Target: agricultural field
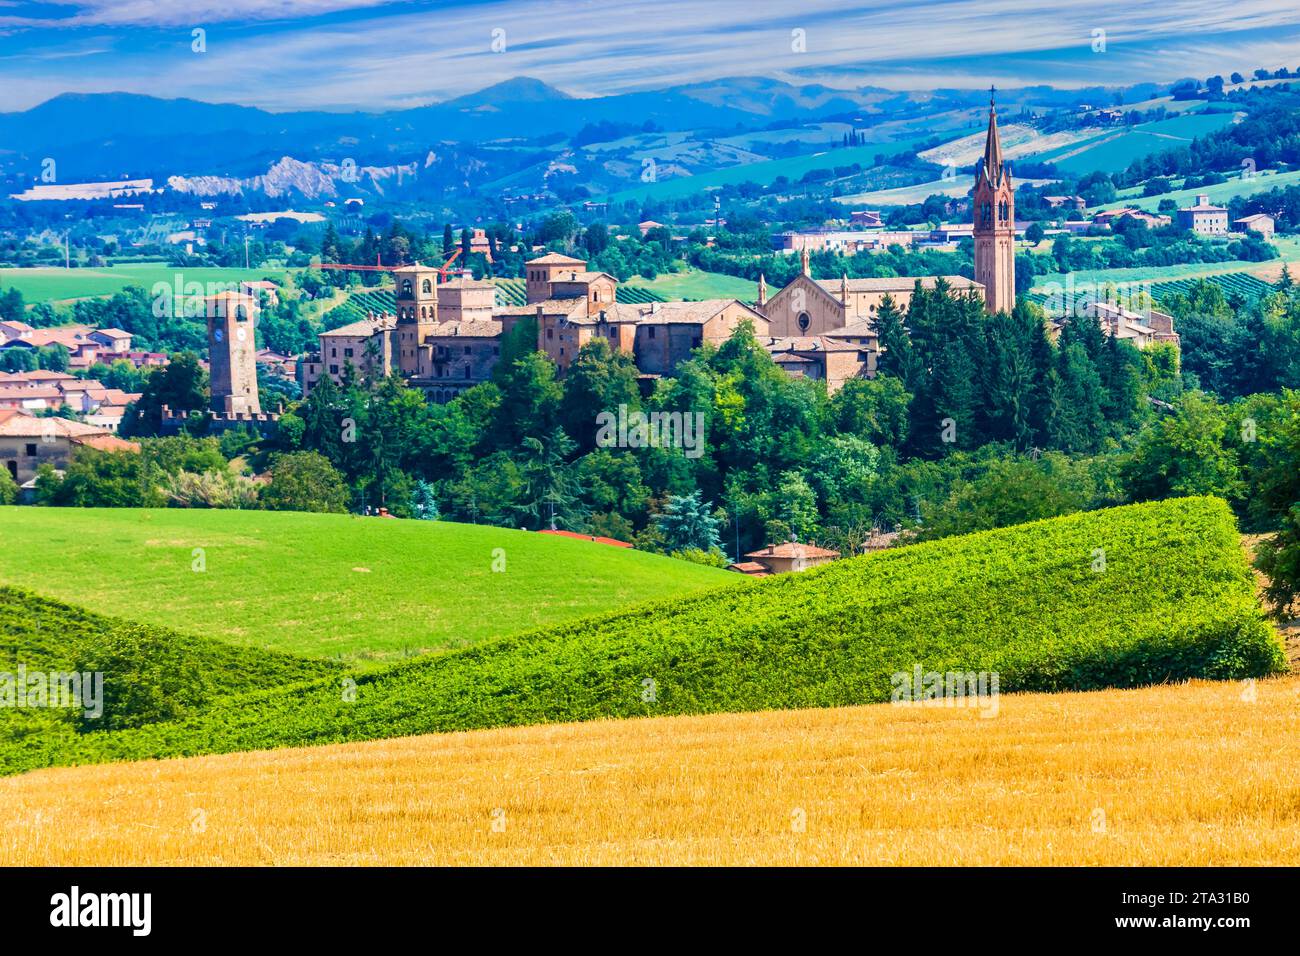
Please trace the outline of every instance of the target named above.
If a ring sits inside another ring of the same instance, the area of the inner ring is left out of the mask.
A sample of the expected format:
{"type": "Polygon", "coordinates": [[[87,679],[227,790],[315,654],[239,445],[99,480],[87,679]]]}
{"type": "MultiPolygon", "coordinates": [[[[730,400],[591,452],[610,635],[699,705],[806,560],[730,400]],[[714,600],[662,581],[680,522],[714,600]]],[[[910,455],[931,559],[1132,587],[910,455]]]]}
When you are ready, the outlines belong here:
{"type": "MultiPolygon", "coordinates": [[[[900,672],[996,672],[1002,693],[1127,687],[1192,679],[1266,677],[1287,667],[1280,639],[1260,610],[1233,517],[1222,500],[1201,498],[1128,506],[937,541],[846,560],[799,574],[733,584],[564,623],[355,675],[351,698],[334,677],[253,695],[224,696],[181,718],[77,735],[77,740],[26,737],[0,750],[0,767],[9,773],[48,766],[356,741],[427,733],[613,718],[845,706],[891,700],[900,672]]],[[[171,562],[132,570],[160,607],[187,564],[191,539],[167,544],[171,562]]],[[[464,604],[487,595],[498,605],[518,598],[515,578],[496,589],[481,571],[490,555],[482,553],[482,565],[453,591],[464,604]]],[[[347,574],[351,555],[326,562],[302,544],[317,595],[347,574]]],[[[373,571],[387,578],[411,558],[419,528],[406,541],[389,540],[393,556],[373,571]]],[[[247,565],[224,578],[248,593],[264,589],[253,583],[247,565]]],[[[281,598],[255,605],[305,613],[281,598]]],[[[189,602],[167,612],[180,620],[195,618],[189,602]]],[[[447,546],[437,551],[439,570],[451,572],[447,546]]],[[[355,605],[338,618],[361,626],[355,605]]],[[[239,611],[236,599],[227,599],[226,619],[239,611]]],[[[419,606],[407,601],[405,615],[419,615],[419,606]]],[[[208,600],[225,591],[205,585],[208,600]]],[[[552,554],[545,569],[565,566],[552,554]]],[[[387,595],[365,595],[378,607],[387,595]]],[[[223,559],[213,546],[209,567],[223,559]]]]}
{"type": "Polygon", "coordinates": [[[65,302],[77,299],[109,296],[129,286],[137,286],[149,291],[158,282],[174,288],[178,281],[184,286],[193,283],[233,283],[283,275],[286,269],[269,267],[247,270],[235,268],[189,267],[180,268],[162,263],[135,263],[97,269],[29,268],[0,268],[0,289],[15,287],[22,293],[28,305],[40,302],[65,302]]]}
{"type": "MultiPolygon", "coordinates": [[[[609,202],[671,200],[724,185],[751,182],[766,185],[783,176],[795,183],[810,171],[859,164],[864,170],[874,166],[876,157],[881,154],[894,155],[911,151],[924,142],[927,137],[918,137],[906,141],[888,142],[875,142],[862,146],[830,149],[823,152],[733,166],[691,176],[678,177],[642,184],[612,193],[604,198],[609,202]]],[[[961,131],[964,135],[974,128],[961,131]]]]}
{"type": "MultiPolygon", "coordinates": [[[[1207,277],[1207,281],[1220,286],[1226,297],[1239,296],[1246,301],[1254,301],[1276,290],[1271,284],[1256,276],[1248,273],[1230,273],[1207,277]]],[[[1153,298],[1158,301],[1169,295],[1176,294],[1186,294],[1198,280],[1193,278],[1186,278],[1154,283],[1151,291],[1153,298]]]]}
{"type": "MultiPolygon", "coordinates": [[[[1089,270],[1082,270],[1068,275],[1064,273],[1054,273],[1036,276],[1032,292],[1041,293],[1050,285],[1062,287],[1071,280],[1076,287],[1084,283],[1101,284],[1148,284],[1152,286],[1177,281],[1190,281],[1200,278],[1213,279],[1217,277],[1252,275],[1261,271],[1261,263],[1238,260],[1231,260],[1223,262],[1183,264],[1167,266],[1089,270]]],[[[1280,265],[1275,264],[1274,268],[1279,269],[1280,265]]]]}
{"type": "Polygon", "coordinates": [[[700,300],[720,298],[735,298],[748,303],[757,299],[757,283],[743,278],[695,269],[680,272],[665,273],[650,281],[637,275],[621,285],[619,301],[647,301],[700,300]],[[625,289],[629,295],[645,293],[655,298],[649,299],[630,299],[623,296],[625,289]]]}
{"type": "Polygon", "coordinates": [[[38,771],[0,780],[0,865],[55,865],[809,865],[1294,866],[1300,864],[1296,782],[1278,769],[1300,765],[1299,677],[1249,682],[1191,681],[1134,690],[1006,696],[992,720],[971,709],[888,705],[630,720],[492,730],[221,756],[38,771]]]}
{"type": "Polygon", "coordinates": [[[1300,170],[1281,173],[1265,170],[1249,178],[1234,177],[1223,183],[1195,188],[1175,190],[1150,197],[1140,196],[1141,189],[1124,190],[1120,195],[1120,201],[1106,206],[1110,208],[1120,205],[1132,206],[1155,212],[1162,200],[1171,199],[1181,207],[1195,204],[1198,195],[1208,195],[1212,203],[1224,205],[1233,197],[1244,197],[1300,184],[1300,170]]]}
{"type": "Polygon", "coordinates": [[[331,310],[326,316],[325,325],[329,328],[337,328],[366,318],[367,314],[372,312],[378,314],[387,313],[396,314],[396,301],[395,290],[391,288],[377,289],[350,292],[342,304],[331,310]]]}
{"type": "Polygon", "coordinates": [[[1029,156],[1034,161],[1053,163],[1062,174],[1081,175],[1095,171],[1112,173],[1124,170],[1135,160],[1151,154],[1189,144],[1194,138],[1222,128],[1235,120],[1233,114],[1200,112],[1128,127],[1119,127],[1102,132],[1092,138],[1029,156]]]}
{"type": "Polygon", "coordinates": [[[38,590],[44,595],[135,621],[250,646],[346,660],[363,667],[413,654],[444,650],[638,602],[736,582],[738,575],[652,554],[528,532],[474,525],[284,512],[217,510],[51,509],[0,507],[0,583],[38,590]],[[195,549],[202,549],[203,571],[194,571],[195,549]],[[506,571],[492,572],[498,548],[506,571]]]}

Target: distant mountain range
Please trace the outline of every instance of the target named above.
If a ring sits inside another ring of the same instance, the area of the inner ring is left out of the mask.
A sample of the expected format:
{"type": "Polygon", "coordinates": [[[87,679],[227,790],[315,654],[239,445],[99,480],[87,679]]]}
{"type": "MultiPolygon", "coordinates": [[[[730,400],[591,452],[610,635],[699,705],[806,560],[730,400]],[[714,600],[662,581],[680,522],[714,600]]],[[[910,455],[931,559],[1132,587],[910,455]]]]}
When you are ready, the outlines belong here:
{"type": "MultiPolygon", "coordinates": [[[[585,141],[647,130],[684,132],[695,142],[783,125],[841,120],[856,126],[911,120],[923,134],[927,117],[986,106],[987,92],[964,90],[901,92],[869,87],[838,89],[816,84],[797,85],[769,78],[745,77],[594,98],[575,98],[536,79],[519,77],[446,102],[382,113],[270,112],[250,107],[120,93],[62,95],[23,112],[0,114],[0,175],[13,192],[35,182],[47,157],[55,160],[59,182],[150,177],[192,191],[247,189],[307,196],[386,194],[384,189],[468,189],[520,173],[520,188],[542,187],[556,164],[579,170],[571,155],[576,137],[585,141]]],[[[1060,106],[1089,100],[1107,102],[1114,91],[1029,88],[999,92],[999,104],[1008,112],[1025,105],[1060,106]]],[[[1129,102],[1157,92],[1152,86],[1124,91],[1129,102]]]]}

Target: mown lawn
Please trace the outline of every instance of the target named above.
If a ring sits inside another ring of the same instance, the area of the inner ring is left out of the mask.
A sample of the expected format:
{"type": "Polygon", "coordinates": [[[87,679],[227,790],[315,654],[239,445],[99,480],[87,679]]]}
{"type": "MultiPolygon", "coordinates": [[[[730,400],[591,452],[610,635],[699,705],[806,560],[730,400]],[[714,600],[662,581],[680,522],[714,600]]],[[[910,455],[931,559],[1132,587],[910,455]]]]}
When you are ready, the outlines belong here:
{"type": "Polygon", "coordinates": [[[741,581],[739,575],[627,549],[486,526],[278,512],[105,509],[57,509],[0,507],[0,581],[112,615],[248,645],[363,662],[458,647],[583,615],[614,610],[629,603],[680,596],[691,591],[741,581]]]}

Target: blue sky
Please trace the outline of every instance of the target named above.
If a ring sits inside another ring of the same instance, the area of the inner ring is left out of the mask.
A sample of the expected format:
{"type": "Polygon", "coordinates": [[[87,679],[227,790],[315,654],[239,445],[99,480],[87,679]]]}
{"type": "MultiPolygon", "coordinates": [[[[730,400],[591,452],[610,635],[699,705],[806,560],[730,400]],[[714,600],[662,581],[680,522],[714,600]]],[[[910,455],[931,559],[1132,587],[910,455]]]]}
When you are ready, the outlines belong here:
{"type": "Polygon", "coordinates": [[[595,95],[731,76],[764,75],[844,86],[874,85],[913,90],[940,86],[1115,85],[1277,66],[1300,67],[1300,4],[1275,0],[1057,0],[1045,5],[1017,0],[610,0],[543,0],[404,2],[361,0],[0,0],[0,111],[24,109],[62,92],[127,91],[283,109],[379,109],[417,105],[459,95],[520,74],[537,77],[576,95],[595,95]],[[206,51],[192,51],[195,29],[205,30],[206,51]],[[1091,49],[1096,30],[1105,30],[1105,52],[1091,49]]]}

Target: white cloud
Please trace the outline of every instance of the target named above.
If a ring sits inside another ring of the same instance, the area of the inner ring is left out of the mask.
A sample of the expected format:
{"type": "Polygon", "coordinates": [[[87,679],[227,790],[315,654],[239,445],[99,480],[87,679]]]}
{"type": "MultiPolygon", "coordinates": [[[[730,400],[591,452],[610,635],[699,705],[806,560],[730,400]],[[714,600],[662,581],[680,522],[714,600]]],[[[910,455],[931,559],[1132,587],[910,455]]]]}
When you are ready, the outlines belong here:
{"type": "Polygon", "coordinates": [[[188,55],[188,36],[174,53],[144,57],[118,54],[99,77],[86,64],[60,88],[56,76],[45,77],[46,96],[70,88],[124,89],[282,108],[371,109],[410,105],[474,90],[512,76],[533,75],[577,94],[597,94],[738,75],[816,74],[839,82],[912,88],[945,85],[1117,84],[1267,65],[1300,65],[1300,7],[1271,0],[1174,0],[1153,6],[1125,0],[1057,0],[1050,9],[1025,11],[1026,0],[872,0],[847,10],[845,0],[803,0],[799,6],[760,8],[750,0],[621,0],[557,4],[547,0],[432,7],[407,3],[334,22],[320,15],[375,5],[376,0],[200,0],[186,4],[158,0],[85,0],[68,6],[87,23],[209,25],[207,54],[188,55]],[[1084,57],[1095,28],[1107,30],[1107,53],[1084,57]],[[304,20],[260,30],[237,21],[250,19],[304,20]],[[791,51],[791,30],[806,30],[807,52],[791,51]],[[492,31],[505,29],[506,53],[491,52],[492,31]],[[1016,57],[1034,57],[1043,72],[1030,72],[1016,57]],[[1078,67],[1063,63],[1061,52],[1078,49],[1078,67]]]}

